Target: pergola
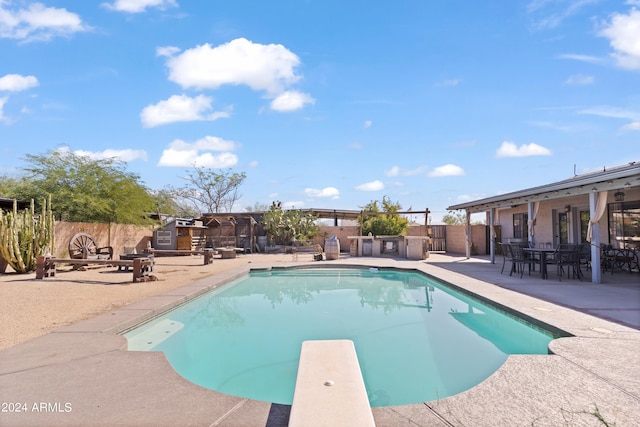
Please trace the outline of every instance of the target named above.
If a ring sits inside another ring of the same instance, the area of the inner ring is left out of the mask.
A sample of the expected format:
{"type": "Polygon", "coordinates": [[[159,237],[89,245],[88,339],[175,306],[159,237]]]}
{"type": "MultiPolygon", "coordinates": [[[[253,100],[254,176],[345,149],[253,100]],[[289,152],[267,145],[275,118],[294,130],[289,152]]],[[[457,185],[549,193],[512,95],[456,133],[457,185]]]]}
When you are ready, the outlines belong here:
{"type": "MultiPolygon", "coordinates": [[[[590,216],[589,227],[589,241],[594,242],[600,242],[600,230],[599,221],[606,209],[607,203],[607,196],[609,192],[618,192],[640,187],[640,162],[630,162],[628,164],[598,171],[574,176],[567,179],[549,184],[450,206],[447,210],[465,210],[467,215],[466,250],[466,256],[470,257],[471,244],[470,237],[470,215],[474,213],[489,212],[490,220],[491,236],[494,236],[494,220],[497,209],[527,204],[529,222],[535,221],[535,203],[544,200],[560,199],[578,195],[588,195],[590,216]]],[[[592,283],[601,283],[600,252],[599,244],[591,244],[592,272],[592,283]]],[[[490,247],[491,262],[495,264],[495,241],[491,238],[490,247]]]]}

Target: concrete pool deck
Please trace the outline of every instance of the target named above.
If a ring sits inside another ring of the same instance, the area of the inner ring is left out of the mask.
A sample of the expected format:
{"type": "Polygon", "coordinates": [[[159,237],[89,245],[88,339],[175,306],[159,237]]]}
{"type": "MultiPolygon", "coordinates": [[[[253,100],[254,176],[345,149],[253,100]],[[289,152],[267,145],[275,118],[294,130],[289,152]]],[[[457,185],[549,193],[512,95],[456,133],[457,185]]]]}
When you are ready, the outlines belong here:
{"type": "MultiPolygon", "coordinates": [[[[412,261],[383,258],[343,258],[334,261],[308,262],[311,266],[350,264],[419,270],[523,314],[533,322],[545,324],[574,336],[555,340],[550,345],[551,355],[511,355],[502,367],[481,384],[455,396],[419,404],[372,409],[376,426],[603,426],[594,413],[598,414],[611,426],[640,426],[640,275],[625,273],[606,274],[601,285],[573,280],[558,281],[552,272],[549,280],[542,280],[536,272],[521,278],[500,273],[502,261],[491,265],[485,257],[471,258],[432,253],[428,260],[412,261]]],[[[0,351],[0,426],[268,426],[287,426],[290,407],[225,395],[189,383],[174,372],[162,353],[126,352],[126,341],[118,333],[231,279],[243,275],[251,268],[267,268],[256,254],[251,265],[235,268],[170,291],[59,329],[48,334],[0,351]]],[[[278,266],[308,264],[300,261],[278,266]]]]}

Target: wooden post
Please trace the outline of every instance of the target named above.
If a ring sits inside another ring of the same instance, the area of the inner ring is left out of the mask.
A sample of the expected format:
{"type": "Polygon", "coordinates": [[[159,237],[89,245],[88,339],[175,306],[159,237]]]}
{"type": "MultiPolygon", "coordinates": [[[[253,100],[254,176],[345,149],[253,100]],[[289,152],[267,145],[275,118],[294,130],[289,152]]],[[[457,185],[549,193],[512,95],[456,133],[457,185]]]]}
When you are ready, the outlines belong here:
{"type": "Polygon", "coordinates": [[[43,279],[46,277],[53,277],[56,275],[56,271],[55,262],[51,262],[51,257],[45,256],[38,256],[36,262],[37,260],[36,267],[36,279],[43,279]]]}
{"type": "Polygon", "coordinates": [[[213,261],[213,249],[204,249],[204,265],[207,265],[212,263],[213,261]]]}
{"type": "Polygon", "coordinates": [[[133,282],[137,282],[141,280],[143,280],[144,273],[142,269],[142,262],[143,258],[134,258],[133,261],[133,282]]]}
{"type": "Polygon", "coordinates": [[[37,257],[36,270],[36,279],[43,279],[44,277],[44,271],[45,257],[43,256],[39,256],[37,257]]]}

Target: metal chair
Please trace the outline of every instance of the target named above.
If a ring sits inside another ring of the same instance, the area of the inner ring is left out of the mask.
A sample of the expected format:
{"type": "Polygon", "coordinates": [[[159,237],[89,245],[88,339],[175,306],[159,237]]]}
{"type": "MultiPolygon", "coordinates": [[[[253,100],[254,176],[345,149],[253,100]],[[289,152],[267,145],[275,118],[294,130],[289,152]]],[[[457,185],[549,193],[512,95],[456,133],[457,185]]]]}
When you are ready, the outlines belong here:
{"type": "Polygon", "coordinates": [[[513,243],[507,245],[511,254],[511,270],[509,275],[511,276],[515,270],[520,272],[520,277],[522,278],[524,270],[525,265],[527,265],[529,269],[529,276],[531,273],[531,268],[534,261],[532,259],[523,249],[522,244],[513,243]]]}
{"type": "Polygon", "coordinates": [[[582,282],[582,272],[580,268],[581,244],[559,244],[556,254],[557,269],[558,279],[561,281],[566,266],[567,272],[567,277],[571,276],[579,278],[582,282]]]}

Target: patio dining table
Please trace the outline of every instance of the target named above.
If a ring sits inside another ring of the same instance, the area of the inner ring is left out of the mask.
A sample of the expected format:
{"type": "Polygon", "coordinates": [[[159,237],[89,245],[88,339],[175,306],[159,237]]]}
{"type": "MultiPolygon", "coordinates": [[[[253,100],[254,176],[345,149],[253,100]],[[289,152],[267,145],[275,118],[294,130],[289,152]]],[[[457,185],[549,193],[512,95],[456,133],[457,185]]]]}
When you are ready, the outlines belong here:
{"type": "Polygon", "coordinates": [[[547,264],[549,254],[553,255],[556,251],[556,249],[547,247],[541,248],[532,248],[527,247],[523,248],[524,253],[528,253],[537,258],[540,262],[541,275],[543,279],[548,279],[547,264]]]}

